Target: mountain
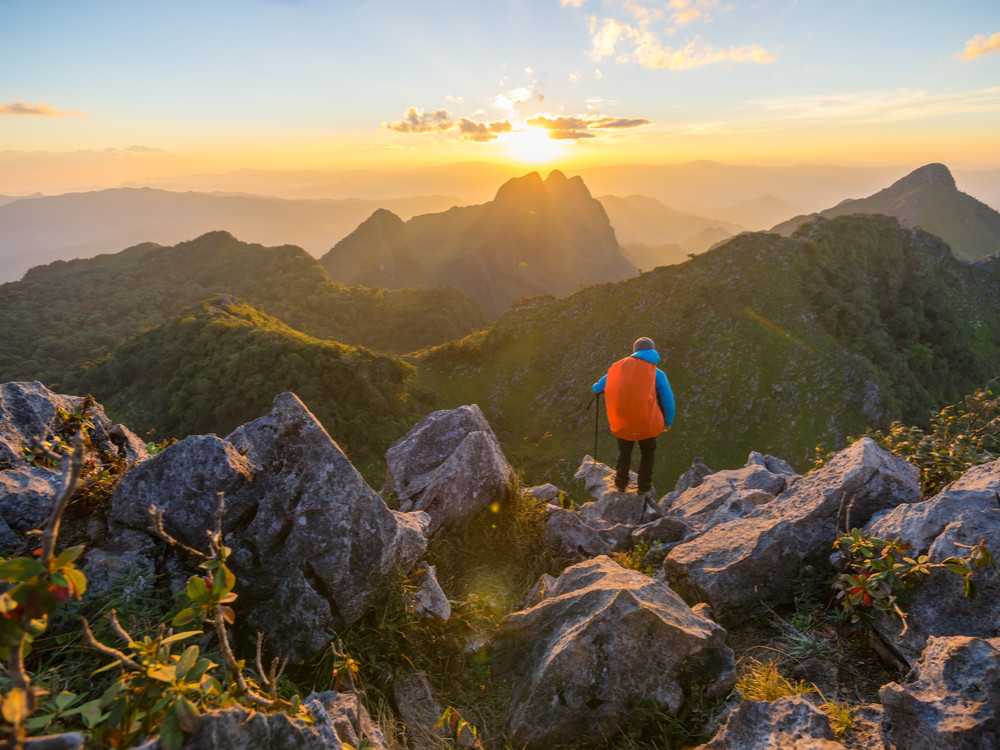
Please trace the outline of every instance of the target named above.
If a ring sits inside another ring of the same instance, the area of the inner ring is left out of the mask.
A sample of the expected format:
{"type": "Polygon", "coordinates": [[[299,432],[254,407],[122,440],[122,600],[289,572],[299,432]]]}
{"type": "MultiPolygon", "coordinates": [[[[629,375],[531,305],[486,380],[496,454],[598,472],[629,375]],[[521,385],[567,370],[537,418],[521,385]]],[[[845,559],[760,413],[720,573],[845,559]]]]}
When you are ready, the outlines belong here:
{"type": "Polygon", "coordinates": [[[47,383],[59,382],[64,374],[91,359],[102,357],[122,341],[160,323],[185,308],[217,293],[232,294],[276,317],[288,325],[311,336],[398,353],[454,339],[482,327],[486,321],[476,304],[453,289],[405,289],[394,291],[348,287],[331,281],[316,259],[296,246],[267,247],[241,242],[226,232],[217,231],[167,248],[149,242],[117,253],[83,260],[61,261],[31,269],[21,281],[0,285],[0,381],[37,379],[47,383]]]}
{"type": "Polygon", "coordinates": [[[929,164],[918,169],[884,189],[866,198],[844,201],[817,214],[797,217],[774,227],[773,231],[788,235],[816,216],[832,217],[853,214],[883,214],[897,218],[902,226],[908,228],[919,228],[936,235],[948,242],[957,257],[969,260],[975,260],[1000,251],[1000,213],[978,200],[958,190],[954,179],[947,167],[941,164],[929,164]]]}
{"type": "Polygon", "coordinates": [[[405,222],[390,211],[379,210],[320,259],[332,278],[351,284],[396,288],[403,286],[453,286],[477,301],[487,314],[496,317],[519,297],[544,294],[567,295],[589,284],[624,279],[636,271],[621,252],[607,214],[579,177],[568,178],[556,169],[544,181],[537,172],[505,182],[492,201],[479,205],[453,208],[443,213],[419,215],[405,222]]]}
{"type": "MultiPolygon", "coordinates": [[[[744,230],[742,226],[671,209],[656,199],[638,195],[620,197],[607,195],[599,198],[607,213],[618,239],[623,245],[632,243],[655,244],[672,244],[683,245],[693,238],[700,236],[707,230],[716,230],[720,240],[744,230]]],[[[710,244],[698,249],[690,247],[690,252],[700,252],[709,248],[710,244]]]]}
{"type": "Polygon", "coordinates": [[[289,328],[283,322],[225,294],[205,301],[124,342],[103,359],[67,376],[66,387],[93,394],[117,420],[128,423],[140,436],[154,429],[156,439],[211,433],[226,435],[239,425],[269,411],[275,394],[292,390],[309,405],[330,434],[356,461],[365,462],[380,455],[389,442],[404,433],[411,421],[405,394],[407,381],[413,378],[413,368],[395,357],[373,353],[367,349],[316,339],[289,328]]]}
{"type": "Polygon", "coordinates": [[[389,200],[288,200],[263,196],[189,192],[180,193],[146,188],[123,188],[12,200],[0,206],[0,282],[17,280],[31,267],[58,260],[91,257],[145,242],[169,245],[221,228],[260,244],[296,244],[317,256],[347,234],[375,208],[384,205],[406,216],[449,208],[461,200],[441,195],[389,200]]]}
{"type": "Polygon", "coordinates": [[[794,216],[801,211],[789,203],[771,195],[763,195],[721,208],[705,208],[697,210],[698,214],[712,220],[728,222],[742,227],[748,230],[757,231],[766,230],[790,216],[794,216]]]}
{"type": "MultiPolygon", "coordinates": [[[[661,438],[655,483],[664,492],[698,456],[713,468],[741,466],[752,449],[786,458],[801,471],[810,466],[816,445],[838,446],[848,436],[901,419],[910,424],[923,424],[931,413],[969,393],[1000,372],[1000,259],[971,264],[957,260],[942,241],[927,233],[902,229],[893,218],[867,215],[820,219],[791,239],[768,233],[744,233],[682,264],[662,267],[618,283],[591,286],[565,299],[529,299],[511,309],[486,330],[422,353],[414,361],[420,372],[415,386],[437,394],[438,409],[474,402],[480,405],[515,464],[524,470],[529,481],[569,480],[583,455],[594,451],[595,421],[590,387],[614,361],[628,354],[636,337],[650,336],[657,345],[677,399],[678,416],[671,432],[661,438]]],[[[606,461],[616,451],[602,415],[599,419],[599,458],[606,461]]]]}

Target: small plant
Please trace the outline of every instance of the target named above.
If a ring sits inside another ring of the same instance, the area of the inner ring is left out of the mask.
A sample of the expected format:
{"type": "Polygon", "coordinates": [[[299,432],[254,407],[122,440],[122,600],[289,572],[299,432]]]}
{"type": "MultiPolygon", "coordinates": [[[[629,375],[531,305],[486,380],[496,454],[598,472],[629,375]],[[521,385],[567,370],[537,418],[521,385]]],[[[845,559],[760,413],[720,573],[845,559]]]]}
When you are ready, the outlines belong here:
{"type": "Polygon", "coordinates": [[[478,746],[477,732],[476,727],[464,719],[458,710],[449,705],[433,728],[436,729],[444,729],[448,732],[448,736],[452,739],[461,747],[474,747],[478,746]]]}
{"type": "Polygon", "coordinates": [[[614,561],[624,568],[634,570],[652,576],[656,572],[647,564],[645,559],[650,550],[649,545],[644,542],[640,542],[627,551],[621,552],[612,552],[611,557],[614,561]]]}
{"type": "Polygon", "coordinates": [[[947,569],[963,577],[963,595],[973,599],[977,594],[972,576],[975,570],[995,564],[983,540],[976,546],[966,546],[970,553],[961,557],[950,557],[940,563],[931,563],[927,555],[912,557],[906,555],[909,545],[896,540],[889,541],[866,535],[856,528],[848,534],[840,536],[834,545],[846,556],[848,568],[832,582],[844,610],[853,622],[858,622],[863,614],[872,610],[884,612],[901,620],[906,631],[905,614],[899,604],[899,596],[934,569],[947,569]]]}
{"type": "Polygon", "coordinates": [[[746,700],[766,702],[774,701],[780,698],[798,695],[808,695],[813,691],[813,687],[802,681],[792,681],[780,674],[777,659],[762,661],[749,658],[737,680],[735,688],[746,700]]]}
{"type": "Polygon", "coordinates": [[[835,737],[841,737],[853,728],[856,716],[856,709],[849,704],[837,701],[826,701],[818,707],[829,717],[835,737]]]}

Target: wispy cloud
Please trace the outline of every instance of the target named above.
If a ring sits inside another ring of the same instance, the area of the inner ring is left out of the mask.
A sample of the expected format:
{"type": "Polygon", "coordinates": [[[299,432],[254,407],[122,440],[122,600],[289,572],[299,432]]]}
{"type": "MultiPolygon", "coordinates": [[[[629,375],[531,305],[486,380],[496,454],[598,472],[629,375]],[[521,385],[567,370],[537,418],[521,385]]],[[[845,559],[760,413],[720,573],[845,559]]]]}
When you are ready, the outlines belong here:
{"type": "Polygon", "coordinates": [[[13,103],[0,104],[0,115],[22,115],[52,117],[58,118],[72,116],[85,116],[87,113],[81,110],[76,110],[65,112],[57,109],[43,102],[36,105],[29,104],[23,101],[11,102],[13,103]]]}
{"type": "Polygon", "coordinates": [[[989,37],[978,35],[967,41],[965,48],[962,54],[957,56],[961,59],[973,59],[984,54],[1000,51],[1000,31],[989,37]]]}
{"type": "Polygon", "coordinates": [[[111,147],[105,149],[106,152],[121,152],[144,153],[164,153],[163,149],[141,145],[133,145],[122,149],[111,147]]]}
{"type": "Polygon", "coordinates": [[[527,126],[542,128],[548,130],[550,138],[557,140],[570,139],[574,140],[581,139],[595,138],[599,135],[599,131],[629,129],[651,124],[650,120],[643,118],[621,118],[605,116],[559,116],[555,117],[542,115],[526,120],[527,126]]]}
{"type": "Polygon", "coordinates": [[[867,91],[834,95],[793,97],[759,100],[749,102],[786,119],[815,120],[853,120],[863,122],[891,122],[918,119],[935,116],[1000,111],[1000,86],[981,90],[951,94],[929,94],[923,91],[904,89],[888,91],[867,91]]]}
{"type": "Polygon", "coordinates": [[[650,69],[678,70],[725,62],[766,64],[774,61],[775,55],[756,43],[719,49],[696,36],[682,46],[668,45],[665,40],[687,25],[710,20],[717,14],[727,12],[732,7],[715,0],[669,0],[664,7],[634,0],[620,0],[620,8],[632,15],[630,20],[623,20],[616,16],[600,18],[593,14],[588,21],[591,43],[590,56],[596,61],[609,57],[622,64],[632,61],[650,69]]]}
{"type": "Polygon", "coordinates": [[[387,123],[383,121],[381,128],[400,133],[416,134],[425,133],[457,133],[462,140],[485,142],[496,139],[500,133],[509,132],[513,127],[508,120],[482,122],[463,117],[456,120],[449,111],[443,109],[428,113],[418,107],[409,107],[403,120],[387,123]]]}

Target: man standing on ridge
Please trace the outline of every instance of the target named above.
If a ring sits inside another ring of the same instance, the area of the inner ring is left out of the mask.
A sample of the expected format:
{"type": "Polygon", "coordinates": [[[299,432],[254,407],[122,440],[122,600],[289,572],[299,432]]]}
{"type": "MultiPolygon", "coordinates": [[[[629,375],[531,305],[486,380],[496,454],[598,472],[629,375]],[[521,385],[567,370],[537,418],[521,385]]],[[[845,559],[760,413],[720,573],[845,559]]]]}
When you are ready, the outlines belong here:
{"type": "Polygon", "coordinates": [[[666,374],[655,365],[661,360],[651,339],[644,337],[635,340],[633,354],[613,364],[608,371],[591,389],[597,394],[604,392],[608,419],[611,431],[617,438],[619,450],[616,466],[615,487],[621,493],[627,488],[634,444],[638,442],[640,450],[640,462],[638,472],[638,494],[647,494],[652,492],[652,477],[657,437],[660,432],[669,430],[675,415],[674,397],[666,374]]]}

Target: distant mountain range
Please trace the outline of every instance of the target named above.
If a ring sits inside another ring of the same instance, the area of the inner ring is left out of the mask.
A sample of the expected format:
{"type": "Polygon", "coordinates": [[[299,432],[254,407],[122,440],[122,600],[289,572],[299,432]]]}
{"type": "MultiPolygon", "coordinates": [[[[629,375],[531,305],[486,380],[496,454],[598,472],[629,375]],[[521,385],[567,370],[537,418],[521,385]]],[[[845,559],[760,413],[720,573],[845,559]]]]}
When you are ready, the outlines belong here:
{"type": "Polygon", "coordinates": [[[318,256],[380,206],[387,206],[405,216],[446,209],[459,201],[453,197],[435,196],[386,200],[287,200],[264,196],[162,191],[148,188],[122,188],[101,191],[22,199],[0,205],[0,283],[17,280],[29,268],[57,260],[68,260],[115,252],[146,241],[168,246],[221,228],[245,240],[268,245],[295,244],[318,256]]]}
{"type": "Polygon", "coordinates": [[[581,177],[568,178],[556,169],[545,180],[536,172],[505,182],[491,202],[417,216],[405,222],[389,211],[379,210],[319,260],[331,277],[349,284],[395,288],[414,286],[453,286],[475,300],[489,316],[496,317],[520,297],[547,294],[564,296],[592,284],[623,279],[635,274],[635,268],[622,253],[602,204],[591,196],[581,177]]]}
{"type": "Polygon", "coordinates": [[[831,208],[806,216],[800,216],[775,226],[773,230],[789,236],[801,226],[817,216],[832,217],[854,214],[882,214],[894,217],[906,228],[919,228],[946,240],[957,257],[969,260],[976,260],[1000,251],[1000,213],[978,200],[958,190],[954,179],[947,167],[941,164],[930,164],[916,170],[884,189],[866,198],[844,201],[831,208]]]}

